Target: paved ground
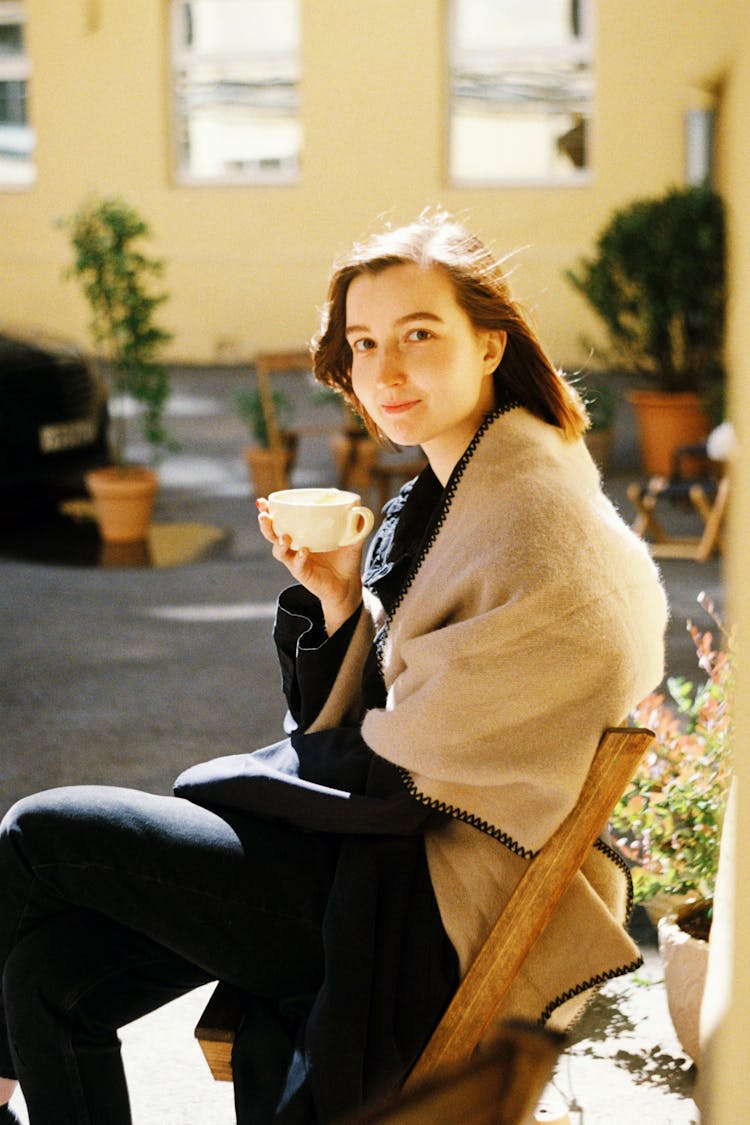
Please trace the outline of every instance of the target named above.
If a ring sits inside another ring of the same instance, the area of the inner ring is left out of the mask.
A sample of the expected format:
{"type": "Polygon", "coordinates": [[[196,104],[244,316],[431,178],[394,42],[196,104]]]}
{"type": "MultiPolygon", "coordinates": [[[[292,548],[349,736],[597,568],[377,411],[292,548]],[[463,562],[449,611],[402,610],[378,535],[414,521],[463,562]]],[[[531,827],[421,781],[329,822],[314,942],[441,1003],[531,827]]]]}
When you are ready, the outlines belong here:
{"type": "MultiPolygon", "coordinates": [[[[231,391],[243,381],[236,371],[177,371],[171,422],[183,449],[164,463],[157,516],[160,526],[157,566],[104,565],[83,523],[75,536],[7,532],[0,544],[0,808],[33,789],[83,781],[131,785],[167,793],[177,772],[196,761],[276,739],[282,712],[269,634],[274,598],[285,581],[258,534],[240,449],[245,437],[230,408],[231,391]],[[204,557],[173,566],[175,559],[198,551],[204,557]]],[[[693,1072],[674,1037],[661,984],[653,931],[639,914],[635,922],[647,962],[642,973],[605,987],[560,1063],[555,1083],[571,1106],[570,1121],[619,1125],[686,1125],[698,1119],[691,1095],[693,1072]]],[[[123,1036],[136,1125],[229,1125],[233,1120],[230,1088],[212,1081],[192,1037],[192,1028],[205,1000],[205,989],[125,1029],[123,1036]]],[[[667,647],[670,673],[696,677],[697,667],[685,624],[689,616],[709,625],[695,599],[704,588],[722,605],[721,568],[716,560],[704,565],[683,561],[665,562],[663,573],[674,611],[667,647]]],[[[636,474],[631,420],[624,407],[607,488],[629,517],[624,487],[636,474]]],[[[325,441],[319,436],[303,438],[296,484],[330,481],[331,466],[325,441]]],[[[298,406],[297,423],[319,425],[336,419],[330,407],[310,406],[308,394],[289,382],[298,406]]]]}

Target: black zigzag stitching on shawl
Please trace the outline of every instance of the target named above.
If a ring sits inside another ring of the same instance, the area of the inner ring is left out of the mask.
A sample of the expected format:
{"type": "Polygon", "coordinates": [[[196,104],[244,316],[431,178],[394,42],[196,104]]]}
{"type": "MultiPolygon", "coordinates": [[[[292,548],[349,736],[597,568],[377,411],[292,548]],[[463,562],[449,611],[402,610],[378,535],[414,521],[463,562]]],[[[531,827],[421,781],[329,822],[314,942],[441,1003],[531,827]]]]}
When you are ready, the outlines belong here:
{"type": "Polygon", "coordinates": [[[409,771],[403,767],[397,767],[406,788],[412,798],[420,804],[442,814],[466,823],[497,840],[512,852],[521,858],[531,860],[539,853],[525,847],[513,838],[493,825],[468,811],[427,796],[418,789],[409,771]]]}
{"type": "Polygon", "coordinates": [[[617,850],[600,838],[595,841],[594,846],[619,868],[626,878],[627,894],[624,926],[628,925],[632,915],[634,904],[634,895],[633,882],[630,868],[624,858],[617,850]]]}
{"type": "MultiPolygon", "coordinates": [[[[552,1000],[543,1012],[539,1020],[540,1024],[544,1024],[555,1010],[565,1002],[591,989],[600,987],[609,980],[622,976],[639,968],[643,963],[643,959],[639,956],[636,960],[629,964],[608,971],[580,984],[552,1000]]],[[[628,890],[627,895],[625,926],[629,922],[633,907],[633,887],[632,878],[629,866],[622,856],[612,847],[599,837],[593,845],[619,868],[626,877],[628,890]]]]}
{"type": "MultiPolygon", "coordinates": [[[[399,772],[410,795],[420,803],[444,814],[467,823],[493,837],[522,858],[532,860],[539,853],[524,848],[512,838],[474,815],[450,805],[424,796],[417,788],[409,772],[400,766],[399,772]]],[[[573,998],[595,988],[599,988],[607,982],[634,971],[643,965],[643,958],[638,956],[634,961],[595,975],[554,998],[543,1011],[537,1023],[544,1025],[556,1009],[573,998]]],[[[628,866],[623,857],[601,839],[597,839],[594,844],[603,854],[618,866],[627,877],[628,885],[628,898],[626,908],[627,921],[632,911],[632,880],[628,866]]]]}
{"type": "MultiPolygon", "coordinates": [[[[385,680],[383,669],[383,651],[392,620],[412,585],[425,559],[436,539],[446,519],[464,472],[480,441],[492,423],[513,409],[520,408],[522,404],[517,400],[509,400],[487,414],[452,473],[445,490],[440,509],[423,546],[395,602],[391,612],[376,638],[377,656],[381,678],[385,680]]],[[[403,767],[398,767],[407,791],[417,802],[436,811],[466,823],[491,836],[521,858],[532,859],[536,852],[524,847],[508,834],[468,811],[428,797],[418,789],[409,771],[403,767]]]]}
{"type": "Polygon", "coordinates": [[[545,1024],[555,1010],[569,1000],[593,988],[599,988],[608,981],[635,971],[643,965],[643,958],[639,956],[633,962],[599,974],[563,993],[548,1004],[538,1021],[541,1025],[545,1024]]]}
{"type": "Polygon", "coordinates": [[[383,679],[383,653],[391,622],[409,590],[413,584],[424,560],[438,536],[446,519],[459,484],[468,464],[482,437],[493,422],[513,409],[520,408],[522,404],[517,400],[510,400],[487,414],[452,473],[445,490],[439,511],[428,536],[395,601],[393,607],[376,640],[378,665],[383,679]]]}

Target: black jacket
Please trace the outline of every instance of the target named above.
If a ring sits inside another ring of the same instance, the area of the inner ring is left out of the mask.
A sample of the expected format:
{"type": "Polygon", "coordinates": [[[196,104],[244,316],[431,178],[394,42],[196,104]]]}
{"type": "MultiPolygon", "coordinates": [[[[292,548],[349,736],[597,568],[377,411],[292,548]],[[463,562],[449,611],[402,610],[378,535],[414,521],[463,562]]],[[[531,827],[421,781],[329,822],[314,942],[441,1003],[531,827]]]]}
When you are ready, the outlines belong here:
{"type": "MultiPolygon", "coordinates": [[[[304,831],[336,833],[340,838],[339,857],[323,923],[325,970],[318,994],[295,1002],[292,1035],[280,1033],[278,1019],[252,997],[234,1049],[235,1088],[239,1122],[277,1121],[286,1125],[330,1121],[396,1089],[411,1067],[459,981],[457,959],[442,927],[427,868],[422,833],[436,815],[410,798],[395,767],[370,751],[356,726],[306,734],[305,728],[327,695],[357,622],[357,613],[332,638],[325,637],[319,603],[298,587],[281,594],[274,632],[288,707],[288,739],[253,753],[222,758],[189,769],[176,780],[175,793],[220,811],[222,807],[281,820],[304,831]],[[263,1052],[263,1082],[282,1091],[271,1113],[268,1109],[268,1088],[258,1091],[259,1052],[263,1052]]],[[[376,588],[385,605],[392,604],[403,584],[440,490],[429,470],[385,508],[385,519],[370,548],[364,581],[376,588]]],[[[367,706],[383,705],[384,691],[374,655],[365,672],[364,696],[367,706]]]]}

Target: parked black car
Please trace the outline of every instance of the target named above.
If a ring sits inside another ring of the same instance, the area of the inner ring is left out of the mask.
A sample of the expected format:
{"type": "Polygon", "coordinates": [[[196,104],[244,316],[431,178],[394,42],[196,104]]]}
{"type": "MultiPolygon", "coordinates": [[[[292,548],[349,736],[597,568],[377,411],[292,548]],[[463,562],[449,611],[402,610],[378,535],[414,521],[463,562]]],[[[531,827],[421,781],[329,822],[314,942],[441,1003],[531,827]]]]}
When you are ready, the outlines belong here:
{"type": "Polygon", "coordinates": [[[36,333],[27,336],[0,328],[0,505],[13,507],[17,498],[55,501],[86,492],[82,477],[89,469],[109,462],[107,397],[105,388],[93,365],[76,346],[68,342],[36,333]]]}

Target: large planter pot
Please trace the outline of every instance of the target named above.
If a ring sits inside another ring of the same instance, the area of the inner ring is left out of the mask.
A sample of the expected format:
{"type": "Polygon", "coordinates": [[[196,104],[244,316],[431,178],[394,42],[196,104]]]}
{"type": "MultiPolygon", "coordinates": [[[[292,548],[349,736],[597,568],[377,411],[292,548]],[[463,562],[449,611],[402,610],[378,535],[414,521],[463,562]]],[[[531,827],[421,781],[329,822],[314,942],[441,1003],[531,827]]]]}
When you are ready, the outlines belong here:
{"type": "MultiPolygon", "coordinates": [[[[695,891],[679,894],[671,894],[664,891],[657,891],[647,900],[642,904],[650,921],[654,927],[658,927],[660,920],[667,915],[674,915],[686,907],[700,900],[699,894],[695,891]]],[[[636,871],[641,870],[636,867],[636,871]]]]}
{"type": "Polygon", "coordinates": [[[700,1014],[708,966],[709,934],[710,925],[708,921],[710,900],[702,900],[660,919],[658,926],[658,940],[670,1016],[681,1045],[697,1066],[700,1062],[700,1014]]]}
{"type": "Polygon", "coordinates": [[[114,544],[137,543],[147,539],[151,522],[154,502],[159,484],[157,473],[149,469],[133,466],[95,469],[86,476],[86,486],[93,500],[96,518],[102,540],[106,543],[114,544]]]}
{"type": "Polygon", "coordinates": [[[670,476],[673,470],[673,456],[676,449],[683,446],[700,444],[705,441],[710,429],[710,420],[697,394],[690,392],[671,393],[649,390],[632,390],[625,396],[634,407],[643,467],[647,474],[670,476]]]}

